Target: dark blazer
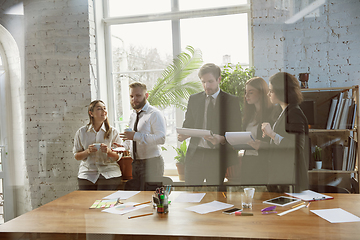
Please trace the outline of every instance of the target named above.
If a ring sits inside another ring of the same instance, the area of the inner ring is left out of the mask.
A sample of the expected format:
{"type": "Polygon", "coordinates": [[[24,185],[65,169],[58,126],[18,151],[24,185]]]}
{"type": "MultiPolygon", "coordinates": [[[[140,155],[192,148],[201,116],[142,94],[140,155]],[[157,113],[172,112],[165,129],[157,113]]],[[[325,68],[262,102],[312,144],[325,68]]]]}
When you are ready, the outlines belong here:
{"type": "MultiPolygon", "coordinates": [[[[242,120],[241,115],[239,101],[239,97],[223,92],[221,89],[214,105],[216,116],[213,122],[214,128],[212,130],[214,134],[218,134],[224,136],[226,131],[227,132],[241,131],[241,124],[242,120]]],[[[196,94],[191,95],[188,102],[187,110],[185,115],[185,119],[183,123],[183,128],[189,128],[202,129],[204,120],[205,104],[206,95],[204,91],[196,94]]],[[[238,162],[237,153],[231,146],[231,145],[227,143],[224,145],[219,144],[217,147],[220,152],[221,160],[225,165],[225,167],[233,165],[238,162]]],[[[201,138],[191,137],[186,157],[186,161],[190,161],[199,143],[201,138]]]]}
{"type": "Polygon", "coordinates": [[[304,114],[298,105],[293,104],[289,104],[284,113],[276,122],[275,124],[274,132],[285,138],[277,146],[273,141],[270,145],[269,166],[269,183],[286,184],[292,180],[295,184],[295,191],[301,191],[308,188],[308,173],[307,173],[309,161],[308,130],[308,123],[304,114]]]}

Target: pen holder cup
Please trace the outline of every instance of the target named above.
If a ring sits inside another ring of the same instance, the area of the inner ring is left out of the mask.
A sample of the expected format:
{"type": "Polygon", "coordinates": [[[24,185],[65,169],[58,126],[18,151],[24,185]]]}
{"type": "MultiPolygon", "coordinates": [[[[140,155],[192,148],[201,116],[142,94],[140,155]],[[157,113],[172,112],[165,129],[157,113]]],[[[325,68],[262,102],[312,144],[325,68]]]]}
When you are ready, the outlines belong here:
{"type": "Polygon", "coordinates": [[[157,209],[157,213],[163,214],[168,213],[168,194],[166,193],[162,193],[164,194],[159,194],[158,197],[157,209]]]}

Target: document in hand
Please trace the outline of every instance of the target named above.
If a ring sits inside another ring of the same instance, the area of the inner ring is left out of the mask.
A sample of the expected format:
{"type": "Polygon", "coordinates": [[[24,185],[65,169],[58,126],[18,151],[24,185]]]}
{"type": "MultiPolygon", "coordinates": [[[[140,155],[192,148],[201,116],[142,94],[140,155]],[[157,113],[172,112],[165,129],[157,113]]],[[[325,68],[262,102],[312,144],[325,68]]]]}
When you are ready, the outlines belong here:
{"type": "Polygon", "coordinates": [[[199,129],[183,128],[176,128],[178,134],[189,135],[187,136],[194,137],[198,137],[211,136],[214,134],[210,131],[212,130],[199,129]]]}
{"type": "Polygon", "coordinates": [[[251,132],[226,132],[225,135],[225,137],[228,143],[230,143],[233,147],[234,149],[239,150],[254,150],[254,148],[253,148],[249,145],[247,143],[254,140],[251,134],[251,132]]]}

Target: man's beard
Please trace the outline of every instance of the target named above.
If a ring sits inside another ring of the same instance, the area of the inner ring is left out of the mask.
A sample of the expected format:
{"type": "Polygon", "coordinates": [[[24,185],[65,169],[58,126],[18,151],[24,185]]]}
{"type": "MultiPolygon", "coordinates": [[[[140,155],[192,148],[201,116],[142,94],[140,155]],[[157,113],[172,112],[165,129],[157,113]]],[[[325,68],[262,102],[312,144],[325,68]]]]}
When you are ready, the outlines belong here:
{"type": "Polygon", "coordinates": [[[132,108],[135,109],[142,109],[146,103],[146,98],[144,97],[143,101],[142,101],[138,104],[131,103],[132,108]]]}

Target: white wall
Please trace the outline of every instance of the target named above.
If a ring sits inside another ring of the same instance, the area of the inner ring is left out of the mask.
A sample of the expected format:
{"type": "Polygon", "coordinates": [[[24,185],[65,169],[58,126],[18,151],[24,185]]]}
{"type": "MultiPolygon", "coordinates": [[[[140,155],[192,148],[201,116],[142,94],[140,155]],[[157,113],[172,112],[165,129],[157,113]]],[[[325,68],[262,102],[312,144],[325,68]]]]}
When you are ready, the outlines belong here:
{"type": "Polygon", "coordinates": [[[25,24],[25,129],[26,134],[25,139],[26,162],[28,178],[30,183],[29,188],[33,208],[40,206],[72,191],[77,189],[77,174],[79,162],[74,159],[72,151],[73,145],[73,138],[77,129],[88,122],[87,107],[91,100],[91,89],[94,84],[96,67],[95,63],[95,49],[92,1],[84,0],[69,0],[63,1],[41,0],[28,0],[24,2],[25,24]]]}
{"type": "MultiPolygon", "coordinates": [[[[298,73],[306,72],[310,72],[309,87],[328,87],[351,86],[359,83],[360,73],[359,65],[360,61],[360,20],[359,16],[360,0],[328,0],[318,8],[318,17],[313,17],[303,18],[293,24],[284,24],[292,16],[291,11],[295,10],[291,7],[287,10],[279,10],[281,1],[267,0],[257,0],[252,2],[252,14],[254,65],[256,68],[256,75],[262,77],[266,80],[273,74],[279,71],[286,71],[298,77],[298,73]]],[[[284,1],[299,5],[302,1],[284,1]]]]}

